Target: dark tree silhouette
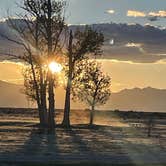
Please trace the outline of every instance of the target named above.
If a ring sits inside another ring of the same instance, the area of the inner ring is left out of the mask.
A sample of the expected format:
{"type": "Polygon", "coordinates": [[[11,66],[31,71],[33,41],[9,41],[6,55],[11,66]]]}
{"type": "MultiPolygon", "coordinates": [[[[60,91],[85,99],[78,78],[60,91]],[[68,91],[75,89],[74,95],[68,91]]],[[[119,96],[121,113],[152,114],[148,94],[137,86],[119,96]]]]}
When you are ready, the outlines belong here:
{"type": "Polygon", "coordinates": [[[95,106],[105,104],[106,102],[109,98],[111,93],[110,88],[111,84],[111,80],[109,76],[105,74],[101,71],[101,64],[93,60],[84,60],[78,63],[77,63],[75,72],[76,76],[73,81],[72,91],[73,97],[74,100],[78,100],[84,102],[91,107],[90,114],[90,124],[92,127],[94,116],[95,106]]]}
{"type": "Polygon", "coordinates": [[[80,61],[86,58],[86,55],[92,54],[94,55],[101,54],[101,46],[102,46],[104,41],[104,37],[103,34],[100,33],[87,26],[86,26],[84,30],[82,31],[78,29],[73,33],[70,29],[69,38],[69,39],[67,47],[68,64],[67,75],[67,81],[66,94],[65,101],[64,116],[62,124],[64,127],[69,128],[70,126],[70,94],[72,85],[72,81],[76,73],[74,73],[75,69],[75,64],[80,61]]]}
{"type": "MultiPolygon", "coordinates": [[[[30,20],[33,18],[29,18],[26,16],[19,16],[22,18],[14,20],[9,18],[8,21],[8,25],[15,31],[15,35],[11,38],[2,34],[0,35],[2,36],[6,39],[17,44],[22,46],[23,50],[23,54],[21,55],[12,55],[14,54],[8,55],[17,59],[22,60],[25,64],[29,66],[28,69],[30,73],[31,78],[31,82],[33,78],[33,89],[35,94],[35,98],[37,103],[39,113],[40,123],[41,126],[46,126],[47,124],[47,118],[46,97],[46,81],[44,81],[42,65],[43,65],[43,58],[42,54],[43,44],[41,41],[41,39],[38,20],[33,20],[35,21],[30,20]],[[39,73],[41,74],[37,74],[37,73],[39,73]],[[37,71],[38,68],[38,72],[37,71]]],[[[25,74],[24,72],[24,76],[27,76],[27,70],[25,74]]],[[[30,97],[30,92],[26,94],[30,97]]]]}
{"type": "MultiPolygon", "coordinates": [[[[60,46],[61,35],[65,27],[64,19],[63,15],[65,3],[64,1],[41,0],[25,0],[24,2],[25,6],[24,9],[34,17],[39,19],[39,20],[41,27],[41,33],[43,38],[46,45],[46,49],[45,53],[47,54],[47,58],[48,62],[55,60],[59,50],[60,46]]],[[[55,109],[54,88],[54,77],[50,70],[48,73],[48,97],[49,95],[48,101],[49,105],[48,112],[48,119],[50,129],[55,127],[54,113],[55,109]]]]}
{"type": "Polygon", "coordinates": [[[39,113],[40,118],[40,122],[42,125],[48,122],[47,124],[50,128],[54,128],[55,126],[54,113],[55,109],[54,102],[54,75],[49,70],[47,74],[47,78],[45,81],[44,75],[43,66],[48,64],[52,61],[57,61],[57,56],[61,51],[62,48],[63,32],[66,26],[64,21],[64,17],[65,1],[61,0],[57,1],[53,0],[24,0],[21,8],[25,11],[25,15],[18,15],[21,19],[15,20],[9,18],[9,23],[12,28],[16,31],[17,37],[11,39],[10,37],[5,36],[5,38],[20,45],[24,47],[24,55],[18,56],[14,56],[14,57],[22,60],[31,66],[31,70],[35,92],[39,113]],[[47,88],[48,90],[48,103],[49,105],[48,112],[47,114],[46,98],[47,88]],[[39,76],[35,74],[39,72],[39,76]],[[40,78],[37,77],[40,76],[40,78]]]}

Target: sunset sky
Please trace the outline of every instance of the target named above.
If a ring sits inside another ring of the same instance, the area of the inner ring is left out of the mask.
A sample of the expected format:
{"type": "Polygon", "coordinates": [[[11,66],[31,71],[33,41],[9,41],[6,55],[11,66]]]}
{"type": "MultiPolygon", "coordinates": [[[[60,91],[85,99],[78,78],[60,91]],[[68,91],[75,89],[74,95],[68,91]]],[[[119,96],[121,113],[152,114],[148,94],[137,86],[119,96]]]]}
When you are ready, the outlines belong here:
{"type": "MultiPolygon", "coordinates": [[[[166,1],[162,0],[68,0],[69,4],[67,8],[67,22],[70,24],[82,24],[101,23],[105,22],[108,23],[112,22],[119,23],[137,23],[142,25],[149,24],[162,28],[166,25],[166,1]]],[[[140,61],[136,62],[134,59],[130,59],[124,60],[126,58],[115,58],[108,60],[102,60],[103,68],[105,72],[111,75],[112,79],[112,91],[117,91],[121,90],[125,88],[144,87],[150,86],[155,88],[166,89],[166,79],[165,75],[166,69],[166,64],[165,58],[159,59],[155,61],[142,62],[140,61]]],[[[23,83],[21,72],[22,65],[5,61],[0,63],[0,80],[3,80],[14,83],[23,83]]],[[[4,17],[6,17],[8,8],[11,14],[14,15],[14,13],[21,12],[20,10],[14,2],[20,3],[23,0],[0,0],[0,16],[2,21],[4,17]]],[[[163,56],[166,56],[166,50],[160,50],[163,56]]],[[[140,49],[140,47],[137,43],[137,45],[133,47],[140,49]]],[[[145,55],[144,60],[149,54],[145,55]]]]}

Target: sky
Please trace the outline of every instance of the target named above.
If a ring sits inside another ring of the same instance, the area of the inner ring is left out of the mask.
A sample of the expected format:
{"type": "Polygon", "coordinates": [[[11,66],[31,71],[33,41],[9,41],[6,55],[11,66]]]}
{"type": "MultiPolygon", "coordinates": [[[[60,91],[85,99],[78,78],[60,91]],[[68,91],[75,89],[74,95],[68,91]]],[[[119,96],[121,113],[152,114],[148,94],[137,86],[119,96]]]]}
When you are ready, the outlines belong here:
{"type": "MultiPolygon", "coordinates": [[[[148,23],[151,24],[158,26],[165,26],[166,24],[166,13],[161,12],[166,10],[166,1],[164,0],[67,0],[68,3],[67,8],[67,19],[69,24],[86,24],[99,23],[106,22],[127,23],[138,23],[143,24],[143,25],[148,23]],[[152,18],[150,22],[149,17],[152,18]]],[[[7,16],[7,10],[13,15],[16,13],[21,12],[18,6],[22,4],[23,0],[1,0],[0,3],[0,17],[2,18],[7,16]]]]}
{"type": "MultiPolygon", "coordinates": [[[[101,23],[105,22],[108,23],[112,22],[119,23],[125,23],[129,24],[136,23],[144,25],[147,24],[151,24],[155,26],[164,27],[166,24],[166,0],[68,0],[67,14],[67,22],[70,24],[86,24],[101,23]]],[[[121,57],[117,60],[115,56],[115,60],[102,60],[103,70],[111,76],[112,80],[112,91],[116,92],[126,88],[131,88],[138,87],[142,88],[150,86],[150,87],[162,89],[166,89],[166,77],[162,77],[166,72],[166,60],[142,63],[141,62],[125,60],[121,58],[121,57]]],[[[3,80],[14,83],[22,83],[21,67],[20,64],[16,64],[8,62],[0,63],[0,80],[3,80]]],[[[7,11],[9,8],[9,12],[12,16],[16,13],[23,12],[17,7],[16,3],[21,4],[22,0],[0,0],[0,17],[1,19],[7,16],[7,11]]],[[[123,50],[130,49],[142,49],[139,43],[129,43],[123,47],[123,50]]],[[[143,56],[147,57],[149,54],[145,55],[140,53],[137,51],[139,55],[135,55],[137,58],[143,56]]],[[[165,57],[166,51],[164,50],[160,50],[165,57]]],[[[120,48],[115,47],[111,50],[113,51],[120,48]]],[[[133,58],[135,58],[134,56],[130,55],[133,58]]]]}

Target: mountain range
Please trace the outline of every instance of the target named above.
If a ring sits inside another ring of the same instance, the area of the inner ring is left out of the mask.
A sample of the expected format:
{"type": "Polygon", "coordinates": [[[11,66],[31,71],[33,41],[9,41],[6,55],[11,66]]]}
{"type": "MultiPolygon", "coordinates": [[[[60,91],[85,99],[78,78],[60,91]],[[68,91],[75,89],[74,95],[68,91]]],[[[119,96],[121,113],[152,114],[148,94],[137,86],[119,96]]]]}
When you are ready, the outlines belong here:
{"type": "MultiPolygon", "coordinates": [[[[155,112],[166,112],[166,101],[165,103],[166,97],[166,90],[152,88],[150,87],[149,87],[141,89],[139,88],[129,89],[125,89],[121,91],[116,93],[112,93],[110,99],[107,103],[107,104],[97,109],[111,110],[120,109],[118,110],[128,111],[132,110],[134,111],[155,112]]],[[[1,91],[0,98],[0,107],[10,107],[21,108],[34,107],[34,105],[29,104],[26,97],[22,92],[23,86],[21,85],[17,85],[9,83],[2,81],[0,81],[0,93],[1,91]]],[[[56,107],[59,108],[63,108],[64,102],[64,90],[62,89],[57,89],[56,94],[56,107]]],[[[80,107],[80,103],[76,103],[72,102],[72,108],[76,109],[80,107]]],[[[88,108],[86,106],[82,104],[81,107],[85,109],[86,108],[88,108]]]]}

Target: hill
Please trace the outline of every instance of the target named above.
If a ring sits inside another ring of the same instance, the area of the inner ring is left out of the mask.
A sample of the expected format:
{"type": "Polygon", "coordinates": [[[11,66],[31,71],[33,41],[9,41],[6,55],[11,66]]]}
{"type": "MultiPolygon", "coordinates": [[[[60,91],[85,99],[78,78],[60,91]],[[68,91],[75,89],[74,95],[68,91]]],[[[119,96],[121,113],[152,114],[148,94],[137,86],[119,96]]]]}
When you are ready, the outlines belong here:
{"type": "Polygon", "coordinates": [[[17,85],[9,83],[2,81],[0,81],[0,107],[20,107],[18,108],[27,107],[28,105],[28,103],[26,98],[24,94],[22,94],[21,89],[22,91],[23,87],[22,85],[17,85]]]}
{"type": "Polygon", "coordinates": [[[112,94],[110,101],[110,102],[107,107],[110,107],[111,109],[130,110],[140,111],[151,112],[166,112],[166,101],[165,103],[166,95],[166,90],[162,90],[149,87],[141,89],[140,88],[128,89],[123,90],[117,93],[112,94]]]}

